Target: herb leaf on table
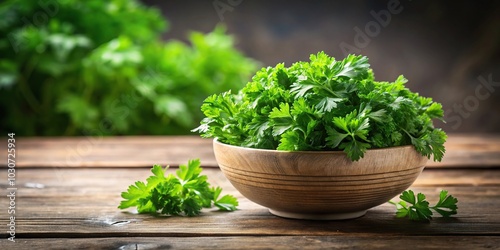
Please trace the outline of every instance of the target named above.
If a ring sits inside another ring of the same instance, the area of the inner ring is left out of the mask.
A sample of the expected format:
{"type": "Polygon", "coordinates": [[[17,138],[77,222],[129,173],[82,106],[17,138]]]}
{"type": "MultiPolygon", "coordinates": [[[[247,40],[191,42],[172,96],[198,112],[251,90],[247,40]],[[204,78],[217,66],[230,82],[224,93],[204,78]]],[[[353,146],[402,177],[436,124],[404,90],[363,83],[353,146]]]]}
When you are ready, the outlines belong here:
{"type": "Polygon", "coordinates": [[[221,211],[232,211],[237,210],[238,202],[234,196],[230,195],[225,195],[219,199],[222,189],[219,187],[211,187],[207,180],[207,175],[201,175],[202,170],[199,159],[189,160],[187,165],[180,165],[176,173],[177,177],[172,174],[165,176],[165,172],[168,167],[164,168],[159,165],[154,165],[151,171],[154,174],[148,178],[146,182],[137,181],[134,185],[130,185],[126,192],[122,192],[121,197],[125,200],[122,200],[118,208],[123,209],[136,206],[139,213],[159,213],[167,215],[179,215],[194,216],[199,215],[203,208],[210,208],[214,206],[218,207],[221,211]]]}
{"type": "Polygon", "coordinates": [[[429,202],[426,200],[426,196],[420,192],[416,196],[412,190],[406,190],[398,197],[402,200],[397,203],[393,201],[389,201],[389,203],[395,205],[397,209],[396,217],[401,218],[407,217],[411,220],[418,221],[428,221],[432,219],[433,212],[430,210],[433,210],[441,215],[441,216],[446,217],[457,214],[457,205],[458,199],[447,193],[449,192],[443,189],[440,193],[440,198],[436,205],[432,206],[429,206],[429,202]]]}

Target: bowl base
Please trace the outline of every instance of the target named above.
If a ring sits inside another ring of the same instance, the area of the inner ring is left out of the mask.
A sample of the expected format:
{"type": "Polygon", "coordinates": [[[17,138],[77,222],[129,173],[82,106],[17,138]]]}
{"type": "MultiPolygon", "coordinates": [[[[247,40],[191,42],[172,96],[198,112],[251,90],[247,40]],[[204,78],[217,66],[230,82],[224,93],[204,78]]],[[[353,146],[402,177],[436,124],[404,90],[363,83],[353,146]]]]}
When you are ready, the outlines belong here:
{"type": "Polygon", "coordinates": [[[270,213],[277,216],[287,218],[297,219],[310,220],[341,220],[352,219],[360,217],[366,214],[367,210],[358,211],[354,212],[339,213],[323,214],[310,214],[298,213],[279,211],[271,209],[269,209],[270,213]]]}

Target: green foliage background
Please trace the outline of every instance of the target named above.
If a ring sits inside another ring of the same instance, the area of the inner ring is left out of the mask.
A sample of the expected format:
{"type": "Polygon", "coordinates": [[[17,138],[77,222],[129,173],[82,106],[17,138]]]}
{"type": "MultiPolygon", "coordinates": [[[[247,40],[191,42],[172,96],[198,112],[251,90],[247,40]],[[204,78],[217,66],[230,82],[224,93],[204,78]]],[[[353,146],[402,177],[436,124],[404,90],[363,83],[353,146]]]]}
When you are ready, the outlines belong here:
{"type": "Polygon", "coordinates": [[[203,116],[199,109],[206,96],[231,89],[235,90],[241,88],[258,67],[256,62],[244,56],[234,48],[233,38],[226,34],[223,27],[216,27],[213,32],[206,34],[192,32],[189,37],[190,45],[177,41],[161,41],[161,34],[167,30],[168,23],[157,9],[144,6],[136,1],[124,0],[103,1],[99,0],[80,1],[76,0],[49,0],[43,1],[17,0],[0,3],[0,129],[1,133],[14,132],[19,135],[83,135],[158,134],[185,134],[198,125],[203,116]]]}

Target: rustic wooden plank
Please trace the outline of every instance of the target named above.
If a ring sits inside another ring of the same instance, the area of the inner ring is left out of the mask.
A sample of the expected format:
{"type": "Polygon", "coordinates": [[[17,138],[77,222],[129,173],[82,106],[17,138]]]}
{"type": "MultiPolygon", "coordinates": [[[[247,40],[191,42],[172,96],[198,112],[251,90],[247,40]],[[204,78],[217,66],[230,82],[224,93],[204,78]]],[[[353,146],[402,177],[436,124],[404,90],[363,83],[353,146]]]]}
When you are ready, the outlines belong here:
{"type": "Polygon", "coordinates": [[[446,149],[446,152],[442,162],[438,162],[428,161],[428,167],[472,167],[470,166],[479,167],[493,167],[500,166],[500,134],[450,134],[445,145],[446,149]]]}
{"type": "MultiPolygon", "coordinates": [[[[191,158],[202,158],[204,166],[218,167],[212,149],[212,140],[193,136],[125,136],[123,137],[43,137],[17,138],[17,167],[150,167],[155,164],[177,166],[185,163],[191,158]]],[[[0,144],[0,152],[7,152],[6,145],[0,144]]],[[[6,166],[6,161],[1,161],[0,166],[6,166]]]]}
{"type": "MultiPolygon", "coordinates": [[[[104,192],[113,192],[123,190],[129,185],[138,180],[144,181],[147,177],[151,175],[150,168],[62,168],[54,167],[52,168],[22,168],[17,170],[17,176],[18,184],[26,191],[32,191],[41,190],[36,187],[43,187],[44,192],[48,192],[51,187],[56,192],[60,194],[68,190],[78,189],[85,190],[89,188],[103,189],[105,188],[104,192]]],[[[443,169],[425,168],[421,175],[417,178],[413,186],[439,186],[443,187],[450,186],[496,186],[500,185],[500,170],[496,169],[443,169]]],[[[202,173],[208,176],[209,180],[212,184],[233,190],[234,189],[219,169],[209,168],[204,168],[202,173]]],[[[7,179],[0,179],[0,188],[7,188],[7,179]]],[[[166,173],[175,173],[176,168],[169,168],[166,173]]]]}
{"type": "MultiPolygon", "coordinates": [[[[211,182],[224,188],[225,192],[238,196],[240,200],[240,210],[230,213],[224,213],[206,209],[200,217],[157,217],[135,213],[133,209],[120,211],[116,208],[120,200],[120,193],[136,180],[143,180],[150,174],[144,169],[81,169],[75,168],[43,169],[27,169],[19,171],[16,222],[18,223],[17,232],[22,237],[117,237],[128,236],[167,237],[180,236],[185,237],[252,236],[348,236],[353,234],[382,236],[393,235],[411,236],[410,235],[436,236],[466,235],[500,236],[500,215],[498,211],[500,200],[500,170],[492,169],[487,171],[468,169],[452,171],[447,169],[426,169],[411,188],[417,192],[425,192],[430,202],[436,202],[439,189],[446,188],[459,199],[459,215],[450,219],[437,218],[430,223],[417,223],[395,218],[393,205],[384,204],[368,211],[367,215],[359,219],[346,221],[307,221],[284,219],[272,215],[264,208],[243,198],[230,184],[217,169],[206,169],[204,173],[208,175],[211,182]],[[464,178],[456,180],[460,175],[464,178]]],[[[7,224],[7,209],[0,209],[0,224],[7,224]]],[[[0,187],[6,191],[6,181],[0,180],[0,187]]],[[[0,231],[0,237],[6,237],[6,232],[0,231]]]]}
{"type": "MultiPolygon", "coordinates": [[[[33,137],[29,138],[17,137],[17,167],[24,167],[149,167],[155,164],[159,164],[177,166],[184,163],[193,158],[200,158],[206,167],[217,167],[211,144],[211,139],[205,139],[195,136],[125,136],[123,137],[33,137]]],[[[428,167],[500,167],[500,134],[451,134],[446,144],[447,152],[442,162],[428,161],[428,167]]],[[[0,154],[3,158],[7,153],[7,143],[0,143],[0,154]]],[[[0,166],[6,166],[6,160],[1,160],[0,166]]]]}
{"type": "Polygon", "coordinates": [[[409,246],[415,249],[494,249],[500,245],[500,237],[482,236],[439,237],[425,236],[415,236],[409,237],[376,235],[376,236],[357,235],[343,236],[338,237],[326,236],[304,236],[292,237],[282,236],[260,237],[243,236],[237,237],[202,237],[198,238],[186,237],[128,237],[73,239],[61,238],[39,239],[30,239],[20,238],[15,243],[0,241],[1,249],[41,249],[68,249],[69,244],[74,249],[121,249],[125,250],[146,249],[224,249],[232,250],[239,249],[334,249],[397,249],[409,246]]]}
{"type": "MultiPolygon", "coordinates": [[[[109,196],[96,197],[88,196],[66,196],[62,199],[19,197],[19,207],[16,219],[16,233],[28,237],[80,237],[129,236],[167,237],[172,236],[197,236],[201,237],[216,236],[238,236],[245,235],[262,236],[293,235],[297,236],[306,235],[312,236],[362,234],[369,235],[425,235],[430,236],[467,235],[500,236],[500,217],[498,213],[499,197],[498,187],[492,195],[491,188],[472,188],[454,187],[448,189],[460,199],[459,208],[460,214],[450,219],[435,218],[431,223],[418,223],[394,217],[395,208],[388,204],[384,204],[368,211],[364,217],[355,220],[343,221],[308,221],[285,219],[274,216],[265,209],[247,201],[242,202],[239,210],[228,214],[206,209],[200,217],[157,217],[135,213],[133,209],[121,212],[116,209],[118,198],[109,196]],[[26,209],[32,206],[36,209],[26,209]],[[51,205],[58,202],[57,206],[51,205]]],[[[415,191],[430,194],[437,192],[436,188],[414,188],[415,191]]],[[[0,221],[4,226],[8,223],[4,212],[0,221]]],[[[429,200],[436,201],[435,195],[429,195],[429,200]]],[[[6,233],[2,232],[0,237],[7,237],[6,233]]]]}

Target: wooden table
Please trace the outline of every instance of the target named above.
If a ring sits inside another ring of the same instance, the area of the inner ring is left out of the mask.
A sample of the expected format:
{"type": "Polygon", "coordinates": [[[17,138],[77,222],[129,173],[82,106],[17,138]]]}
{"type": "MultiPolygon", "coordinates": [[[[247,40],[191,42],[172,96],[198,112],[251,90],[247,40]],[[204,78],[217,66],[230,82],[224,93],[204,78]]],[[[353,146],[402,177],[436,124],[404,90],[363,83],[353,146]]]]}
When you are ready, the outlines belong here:
{"type": "Polygon", "coordinates": [[[395,218],[395,208],[387,203],[369,210],[366,215],[358,219],[342,221],[306,221],[280,218],[272,215],[264,208],[242,197],[223,176],[218,168],[212,152],[211,140],[201,139],[197,137],[136,137],[16,138],[15,215],[15,243],[7,240],[10,220],[8,212],[9,192],[7,178],[7,143],[0,143],[1,161],[1,173],[0,185],[2,192],[0,207],[0,249],[224,249],[311,249],[326,248],[391,249],[500,249],[500,135],[451,135],[447,143],[447,153],[442,163],[430,163],[410,189],[427,194],[428,200],[434,203],[440,190],[444,188],[459,199],[459,215],[446,219],[435,217],[429,224],[395,218]],[[240,202],[239,211],[228,213],[206,210],[198,217],[156,217],[149,215],[137,214],[133,209],[122,211],[116,208],[121,200],[120,193],[136,180],[144,180],[150,174],[149,169],[155,163],[174,166],[185,163],[191,158],[200,158],[206,174],[213,185],[221,186],[225,192],[237,196],[240,202]]]}

